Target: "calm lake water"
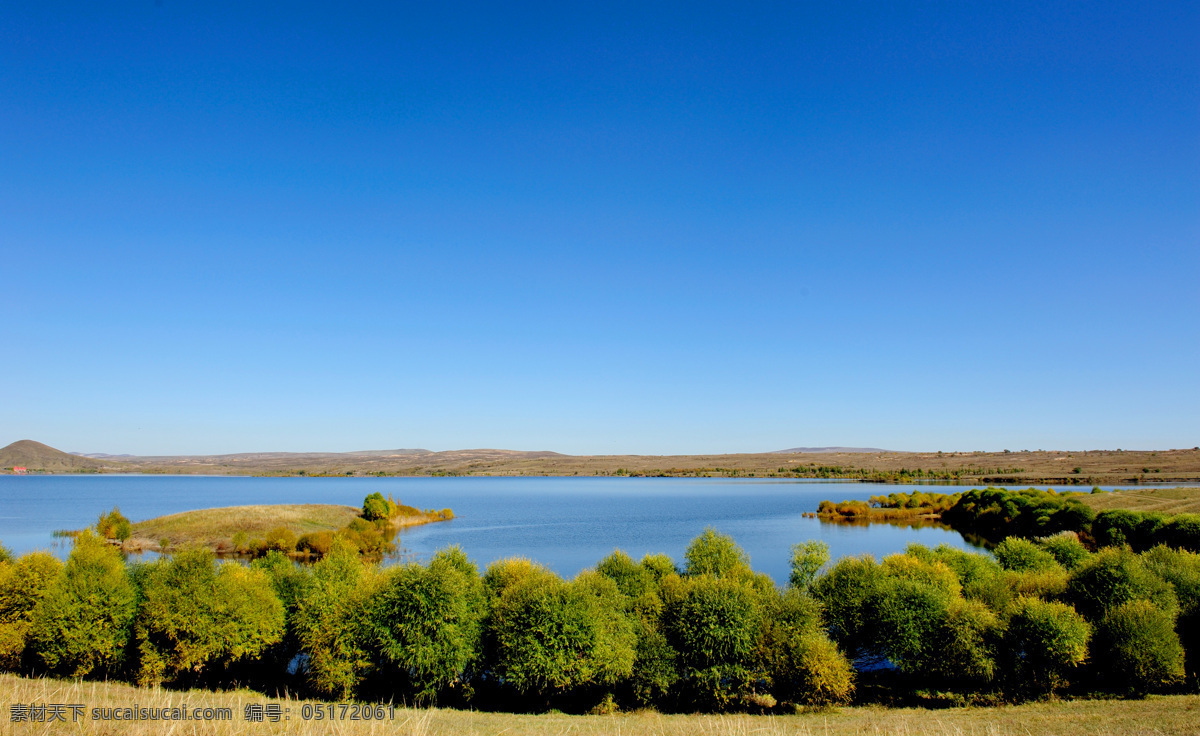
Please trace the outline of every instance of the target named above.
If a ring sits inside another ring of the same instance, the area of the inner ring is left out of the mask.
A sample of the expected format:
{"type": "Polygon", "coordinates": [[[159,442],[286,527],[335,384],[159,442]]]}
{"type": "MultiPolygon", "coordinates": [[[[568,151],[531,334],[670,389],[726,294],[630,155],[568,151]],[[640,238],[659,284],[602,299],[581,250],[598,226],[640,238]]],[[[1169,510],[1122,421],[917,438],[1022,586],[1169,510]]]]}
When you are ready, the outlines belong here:
{"type": "MultiPolygon", "coordinates": [[[[133,521],[194,509],[252,504],[327,503],[360,506],[365,495],[378,491],[420,508],[453,508],[457,519],[403,531],[396,540],[407,555],[421,560],[444,546],[459,544],[481,567],[501,557],[522,556],[541,562],[564,576],[572,576],[619,547],[636,559],[647,553],[665,553],[680,561],[687,544],[708,526],[733,536],[751,557],[752,566],[782,583],[788,578],[791,544],[816,538],[829,544],[833,558],[869,553],[879,557],[901,551],[909,542],[977,549],[956,532],[938,528],[854,527],[822,523],[801,515],[816,510],[821,500],[860,499],[918,487],[829,482],[734,479],[629,478],[286,478],[106,475],[102,476],[0,476],[0,542],[17,554],[42,547],[64,556],[70,547],[50,534],[54,529],[79,529],[94,524],[99,515],[117,505],[133,521]]],[[[924,491],[947,491],[951,488],[923,486],[924,491]]]]}

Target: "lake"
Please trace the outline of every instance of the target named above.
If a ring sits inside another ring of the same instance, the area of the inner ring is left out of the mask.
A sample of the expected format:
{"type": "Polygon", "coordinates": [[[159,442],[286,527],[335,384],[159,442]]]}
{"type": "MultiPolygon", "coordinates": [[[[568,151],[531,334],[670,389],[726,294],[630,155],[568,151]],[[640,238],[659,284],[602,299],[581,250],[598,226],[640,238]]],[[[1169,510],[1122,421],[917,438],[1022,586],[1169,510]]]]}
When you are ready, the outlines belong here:
{"type": "MultiPolygon", "coordinates": [[[[753,567],[783,584],[788,579],[791,544],[816,538],[829,544],[833,558],[868,553],[879,557],[901,551],[911,542],[978,550],[958,533],[939,528],[906,528],[887,525],[848,526],[818,522],[801,514],[816,511],[820,500],[866,499],[870,496],[919,488],[910,486],[821,481],[690,478],[515,478],[484,477],[438,478],[266,478],[215,476],[67,475],[59,476],[0,476],[0,542],[16,554],[44,547],[64,557],[70,541],[51,537],[55,529],[80,529],[94,524],[99,515],[117,505],[133,521],[200,508],[254,504],[327,503],[360,506],[365,495],[377,491],[419,508],[453,508],[457,519],[402,531],[396,541],[408,558],[424,559],[440,548],[457,543],[482,567],[498,558],[526,556],[570,577],[619,547],[636,559],[647,553],[666,553],[680,563],[687,544],[708,526],[730,535],[749,553],[753,567]]],[[[918,486],[928,492],[953,491],[957,488],[918,486]]]]}

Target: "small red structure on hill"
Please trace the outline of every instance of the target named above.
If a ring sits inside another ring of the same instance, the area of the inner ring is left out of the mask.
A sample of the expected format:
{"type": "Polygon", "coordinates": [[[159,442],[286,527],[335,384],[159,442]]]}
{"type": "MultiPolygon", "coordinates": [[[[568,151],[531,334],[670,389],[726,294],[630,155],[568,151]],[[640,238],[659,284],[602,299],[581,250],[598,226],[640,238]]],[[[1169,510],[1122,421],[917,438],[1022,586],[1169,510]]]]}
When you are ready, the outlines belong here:
{"type": "Polygon", "coordinates": [[[27,467],[23,466],[15,466],[12,468],[13,474],[23,475],[27,473],[27,467]]]}

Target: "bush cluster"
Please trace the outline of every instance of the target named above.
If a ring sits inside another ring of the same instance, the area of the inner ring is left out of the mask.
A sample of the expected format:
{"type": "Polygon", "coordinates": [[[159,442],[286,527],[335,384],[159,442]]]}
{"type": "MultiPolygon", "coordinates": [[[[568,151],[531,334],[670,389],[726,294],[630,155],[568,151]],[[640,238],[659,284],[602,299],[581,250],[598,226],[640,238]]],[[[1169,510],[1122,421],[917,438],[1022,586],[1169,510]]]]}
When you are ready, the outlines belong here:
{"type": "Polygon", "coordinates": [[[783,711],[851,702],[858,686],[891,677],[893,690],[951,692],[988,699],[1036,697],[1070,685],[1130,694],[1178,688],[1195,681],[1200,593],[1200,554],[1161,546],[1140,554],[1123,547],[1089,553],[1070,535],[1038,541],[1009,539],[991,556],[916,545],[880,561],[868,557],[844,558],[826,569],[829,551],[817,542],[796,546],[789,585],[782,589],[750,567],[746,554],[728,537],[709,529],[689,545],[681,567],[662,554],[636,561],[618,550],[569,581],[527,559],[503,559],[480,571],[457,547],[438,552],[430,561],[385,568],[365,561],[351,542],[336,536],[319,562],[303,567],[276,550],[247,565],[219,561],[208,551],[189,549],[151,563],[125,563],[116,549],[91,533],[81,534],[65,564],[44,553],[0,558],[0,667],[9,671],[124,679],[147,685],[212,688],[236,683],[342,699],[386,699],[469,707],[606,712],[618,707],[695,711],[783,711]]]}
{"type": "Polygon", "coordinates": [[[1170,515],[1158,512],[1141,512],[1125,510],[1109,510],[1098,513],[1091,525],[1091,534],[1100,546],[1119,546],[1127,544],[1136,550],[1143,551],[1159,545],[1200,552],[1200,514],[1187,513],[1170,515]]]}

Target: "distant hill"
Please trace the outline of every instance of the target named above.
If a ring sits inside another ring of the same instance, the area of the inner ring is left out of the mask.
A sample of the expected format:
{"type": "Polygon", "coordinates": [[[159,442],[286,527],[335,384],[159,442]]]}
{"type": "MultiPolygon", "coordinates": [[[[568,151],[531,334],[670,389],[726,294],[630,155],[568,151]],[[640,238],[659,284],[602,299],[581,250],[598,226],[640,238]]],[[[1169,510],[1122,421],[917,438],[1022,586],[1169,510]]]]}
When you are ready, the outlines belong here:
{"type": "Polygon", "coordinates": [[[20,440],[0,449],[0,470],[18,466],[26,467],[31,471],[76,471],[114,469],[114,464],[97,459],[73,455],[32,440],[20,440]]]}
{"type": "Polygon", "coordinates": [[[800,447],[782,450],[773,451],[769,454],[822,453],[884,453],[890,451],[878,448],[848,447],[800,447]]]}

